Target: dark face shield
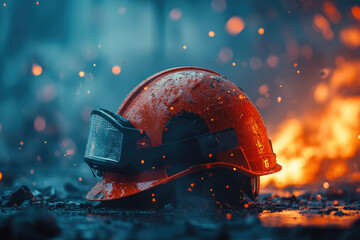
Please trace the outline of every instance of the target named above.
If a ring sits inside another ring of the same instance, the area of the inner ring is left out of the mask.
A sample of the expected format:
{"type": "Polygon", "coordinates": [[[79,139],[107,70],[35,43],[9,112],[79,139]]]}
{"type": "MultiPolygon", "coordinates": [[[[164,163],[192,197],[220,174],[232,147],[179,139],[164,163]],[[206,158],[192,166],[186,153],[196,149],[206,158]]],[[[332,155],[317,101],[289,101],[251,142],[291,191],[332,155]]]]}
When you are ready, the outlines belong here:
{"type": "Polygon", "coordinates": [[[92,168],[99,170],[107,170],[118,171],[125,168],[129,165],[132,156],[134,156],[137,147],[141,142],[143,147],[150,147],[147,146],[149,142],[145,133],[142,131],[135,129],[131,123],[121,116],[108,111],[106,110],[101,109],[92,111],[90,121],[90,126],[87,144],[85,154],[85,160],[89,165],[92,168]]]}
{"type": "Polygon", "coordinates": [[[188,164],[187,159],[192,158],[207,159],[206,162],[214,162],[216,158],[208,158],[209,153],[214,155],[218,153],[231,150],[239,147],[238,144],[236,134],[233,128],[226,129],[215,133],[208,133],[168,143],[158,146],[152,147],[148,137],[144,131],[136,129],[130,122],[120,115],[101,109],[92,111],[90,121],[90,126],[88,139],[85,154],[85,160],[92,169],[103,171],[126,173],[133,173],[153,169],[161,166],[179,164],[188,164]]]}

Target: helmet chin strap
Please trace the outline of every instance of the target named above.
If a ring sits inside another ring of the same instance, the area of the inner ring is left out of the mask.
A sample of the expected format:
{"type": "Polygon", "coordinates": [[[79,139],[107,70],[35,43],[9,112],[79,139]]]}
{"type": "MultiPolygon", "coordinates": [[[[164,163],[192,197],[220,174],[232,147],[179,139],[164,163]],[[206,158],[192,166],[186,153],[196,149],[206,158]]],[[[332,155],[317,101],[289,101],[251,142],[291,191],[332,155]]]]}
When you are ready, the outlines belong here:
{"type": "Polygon", "coordinates": [[[131,169],[139,171],[150,170],[162,166],[172,166],[176,164],[190,164],[194,165],[194,162],[190,160],[195,158],[199,159],[199,163],[205,163],[216,162],[216,154],[234,149],[239,148],[236,134],[234,128],[229,128],[224,130],[212,133],[208,133],[197,136],[187,138],[180,140],[167,143],[154,147],[141,149],[137,149],[135,153],[132,157],[135,161],[131,161],[131,169]],[[206,162],[201,162],[204,158],[206,162]]]}

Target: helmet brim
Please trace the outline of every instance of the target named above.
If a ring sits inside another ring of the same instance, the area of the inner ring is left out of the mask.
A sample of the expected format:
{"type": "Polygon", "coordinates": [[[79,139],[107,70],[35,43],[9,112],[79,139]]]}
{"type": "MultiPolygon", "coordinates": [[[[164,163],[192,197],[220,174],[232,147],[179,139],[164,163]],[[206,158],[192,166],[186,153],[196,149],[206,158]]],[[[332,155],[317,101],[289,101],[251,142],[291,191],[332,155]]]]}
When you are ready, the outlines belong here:
{"type": "Polygon", "coordinates": [[[250,177],[260,176],[274,173],[279,171],[283,168],[277,163],[272,169],[269,169],[265,172],[254,172],[230,163],[220,162],[216,162],[214,163],[202,164],[194,166],[171,176],[167,176],[165,168],[140,173],[140,174],[131,176],[131,177],[113,173],[105,173],[104,178],[97,183],[86,195],[86,199],[92,201],[105,201],[118,199],[133,195],[155,187],[161,184],[167,183],[184,176],[197,172],[215,168],[224,168],[235,171],[250,177]]]}

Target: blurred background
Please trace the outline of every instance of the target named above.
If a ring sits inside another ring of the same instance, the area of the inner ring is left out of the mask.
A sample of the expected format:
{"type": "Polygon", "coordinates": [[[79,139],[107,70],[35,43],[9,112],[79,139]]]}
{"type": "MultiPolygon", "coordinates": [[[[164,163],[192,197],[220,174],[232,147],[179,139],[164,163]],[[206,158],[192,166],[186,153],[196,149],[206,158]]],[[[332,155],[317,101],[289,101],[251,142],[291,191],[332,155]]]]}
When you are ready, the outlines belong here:
{"type": "Polygon", "coordinates": [[[17,184],[24,183],[35,188],[41,188],[64,181],[90,186],[95,180],[83,159],[91,110],[100,107],[115,111],[130,91],[145,78],[164,69],[180,66],[199,66],[219,72],[244,90],[260,111],[283,169],[280,173],[262,178],[262,186],[284,187],[290,185],[318,184],[321,188],[328,188],[334,182],[360,182],[360,5],[358,1],[271,0],[267,1],[205,0],[193,1],[138,0],[78,1],[54,0],[49,1],[21,0],[2,0],[0,8],[0,187],[5,188],[17,184]]]}

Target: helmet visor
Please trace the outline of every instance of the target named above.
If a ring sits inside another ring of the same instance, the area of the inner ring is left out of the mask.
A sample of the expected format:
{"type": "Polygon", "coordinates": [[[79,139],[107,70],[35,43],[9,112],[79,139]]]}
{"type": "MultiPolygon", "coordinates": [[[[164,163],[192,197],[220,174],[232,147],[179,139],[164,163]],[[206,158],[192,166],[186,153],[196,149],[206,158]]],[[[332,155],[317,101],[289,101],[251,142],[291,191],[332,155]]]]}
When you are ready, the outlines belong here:
{"type": "Polygon", "coordinates": [[[97,160],[104,162],[119,162],[121,158],[121,153],[123,142],[124,137],[123,133],[119,131],[116,127],[100,115],[96,114],[91,114],[89,134],[85,154],[85,158],[97,160]]]}
{"type": "Polygon", "coordinates": [[[144,131],[141,131],[133,127],[131,123],[123,117],[119,115],[102,109],[92,111],[90,121],[89,134],[84,157],[86,162],[88,163],[90,167],[99,170],[125,169],[130,163],[130,159],[137,147],[137,142],[145,141],[146,135],[144,131]]]}

